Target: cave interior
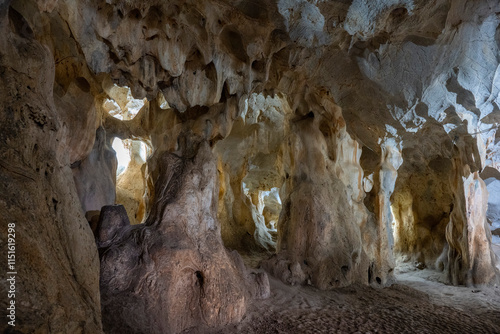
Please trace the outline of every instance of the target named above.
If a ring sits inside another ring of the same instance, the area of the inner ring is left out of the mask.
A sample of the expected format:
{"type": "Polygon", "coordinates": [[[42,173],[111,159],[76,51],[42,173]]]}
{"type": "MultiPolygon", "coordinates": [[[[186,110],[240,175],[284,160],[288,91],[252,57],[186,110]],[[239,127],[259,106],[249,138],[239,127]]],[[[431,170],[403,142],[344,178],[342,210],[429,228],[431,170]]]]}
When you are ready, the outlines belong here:
{"type": "Polygon", "coordinates": [[[0,328],[5,333],[283,333],[378,331],[390,333],[414,332],[419,325],[425,333],[500,333],[500,2],[491,0],[276,0],[130,1],[106,0],[7,0],[0,3],[0,170],[3,254],[15,243],[16,299],[7,298],[11,283],[2,279],[0,306],[5,310],[15,301],[15,316],[0,328]],[[5,232],[15,225],[15,239],[5,232]],[[343,301],[352,308],[332,307],[343,301]]]}

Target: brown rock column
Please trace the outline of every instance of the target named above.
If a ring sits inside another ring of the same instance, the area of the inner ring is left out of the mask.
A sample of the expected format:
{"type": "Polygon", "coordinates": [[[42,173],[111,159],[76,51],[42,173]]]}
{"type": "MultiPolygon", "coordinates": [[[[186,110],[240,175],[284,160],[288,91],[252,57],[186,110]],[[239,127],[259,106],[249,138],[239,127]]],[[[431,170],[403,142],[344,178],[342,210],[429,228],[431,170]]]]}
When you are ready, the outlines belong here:
{"type": "MultiPolygon", "coordinates": [[[[203,136],[209,136],[205,119],[208,115],[204,114],[194,124],[187,118],[183,124],[169,121],[152,131],[155,154],[148,160],[149,178],[154,184],[151,200],[151,209],[145,223],[140,225],[128,226],[115,234],[109,246],[100,249],[101,257],[101,287],[104,329],[112,333],[132,332],[137,333],[179,333],[186,329],[195,327],[199,329],[217,326],[239,321],[244,315],[249,298],[266,296],[267,277],[247,273],[238,253],[229,253],[223,246],[220,234],[220,225],[217,219],[217,207],[219,196],[217,166],[209,145],[203,136]],[[165,142],[163,134],[168,126],[181,127],[178,138],[165,142]]],[[[181,115],[171,109],[164,111],[155,109],[159,116],[163,113],[168,121],[178,117],[199,117],[196,113],[181,115]]]]}
{"type": "Polygon", "coordinates": [[[360,225],[366,217],[366,211],[357,205],[357,201],[362,201],[362,197],[357,188],[362,186],[362,170],[359,165],[359,155],[355,152],[357,145],[345,132],[345,125],[340,115],[335,114],[335,108],[331,108],[336,117],[329,117],[328,113],[317,111],[291,120],[291,130],[287,141],[283,145],[286,179],[281,191],[283,200],[283,205],[278,224],[278,237],[277,254],[265,262],[264,266],[277,277],[290,284],[311,284],[321,289],[346,286],[356,282],[366,283],[368,275],[368,258],[364,250],[360,225]]]}

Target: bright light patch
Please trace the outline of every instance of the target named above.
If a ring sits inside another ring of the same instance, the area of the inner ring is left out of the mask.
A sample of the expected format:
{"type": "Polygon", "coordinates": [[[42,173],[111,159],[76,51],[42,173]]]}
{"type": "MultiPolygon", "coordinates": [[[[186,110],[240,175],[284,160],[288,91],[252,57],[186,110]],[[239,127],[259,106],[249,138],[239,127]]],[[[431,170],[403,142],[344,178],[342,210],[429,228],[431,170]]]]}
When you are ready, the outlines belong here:
{"type": "Polygon", "coordinates": [[[443,125],[444,131],[445,129],[446,133],[448,133],[457,127],[456,125],[451,123],[446,123],[448,124],[443,125]]]}
{"type": "Polygon", "coordinates": [[[118,119],[123,120],[130,120],[134,118],[145,104],[148,99],[135,99],[132,95],[130,88],[126,86],[122,87],[115,85],[107,91],[109,98],[103,102],[103,108],[112,116],[118,119]]]}
{"type": "Polygon", "coordinates": [[[163,109],[169,109],[170,107],[168,103],[165,99],[164,95],[160,92],[157,97],[157,102],[160,108],[163,109]]]}
{"type": "Polygon", "coordinates": [[[123,120],[122,112],[120,107],[114,100],[110,99],[105,99],[103,104],[103,108],[108,111],[109,114],[114,117],[118,119],[123,120]]]}
{"type": "Polygon", "coordinates": [[[140,155],[143,161],[145,162],[147,160],[148,154],[148,149],[147,145],[143,142],[141,140],[140,151],[140,155]]]}
{"type": "Polygon", "coordinates": [[[282,204],[279,194],[280,188],[276,187],[273,187],[270,191],[268,195],[266,196],[269,196],[273,197],[281,206],[282,204]]]}
{"type": "Polygon", "coordinates": [[[395,244],[399,243],[398,242],[398,235],[396,232],[398,224],[397,219],[396,221],[395,215],[393,210],[393,206],[391,204],[390,209],[390,211],[392,219],[392,223],[391,224],[392,228],[392,232],[394,243],[395,244]]]}
{"type": "Polygon", "coordinates": [[[397,129],[387,124],[386,125],[386,131],[390,133],[391,135],[396,136],[397,136],[397,129]]]}
{"type": "Polygon", "coordinates": [[[144,105],[146,99],[134,99],[130,93],[129,91],[129,101],[126,106],[129,115],[129,119],[133,119],[144,105]]]}
{"type": "Polygon", "coordinates": [[[117,171],[117,176],[121,174],[127,167],[131,159],[130,158],[130,152],[127,146],[129,145],[125,144],[124,146],[124,141],[118,138],[115,138],[112,145],[113,149],[115,150],[118,162],[117,171]]]}

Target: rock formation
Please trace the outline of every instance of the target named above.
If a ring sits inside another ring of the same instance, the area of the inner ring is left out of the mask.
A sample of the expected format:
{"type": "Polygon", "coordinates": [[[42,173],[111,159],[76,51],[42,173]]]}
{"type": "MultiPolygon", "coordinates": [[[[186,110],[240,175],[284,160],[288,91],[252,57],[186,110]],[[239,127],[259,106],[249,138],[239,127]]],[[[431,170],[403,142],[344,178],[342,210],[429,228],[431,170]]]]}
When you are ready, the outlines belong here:
{"type": "MultiPolygon", "coordinates": [[[[175,1],[11,0],[0,4],[0,106],[0,178],[3,191],[0,198],[4,224],[16,223],[17,317],[16,330],[23,332],[157,333],[207,330],[240,320],[252,299],[269,296],[268,273],[289,284],[309,284],[324,290],[357,283],[383,287],[393,283],[395,269],[407,267],[428,268],[440,272],[446,283],[474,286],[498,284],[500,275],[492,244],[499,243],[500,215],[499,92],[500,5],[492,1],[407,0],[347,1],[285,0],[237,0],[175,1]],[[131,162],[117,178],[118,161],[112,145],[116,137],[127,142],[131,162]],[[248,269],[239,254],[263,256],[262,269],[248,269]]],[[[7,284],[3,279],[0,293],[6,296],[7,284]]],[[[0,234],[1,245],[7,245],[7,234],[0,234]]],[[[0,298],[0,307],[5,309],[8,301],[0,298]]]]}
{"type": "MultiPolygon", "coordinates": [[[[37,331],[46,332],[92,332],[97,333],[101,331],[101,310],[99,298],[99,259],[91,229],[84,216],[70,166],[75,160],[90,155],[95,137],[95,109],[89,108],[83,100],[81,105],[73,101],[72,90],[83,96],[88,89],[83,80],[67,78],[75,87],[66,91],[56,91],[54,79],[55,68],[53,54],[48,47],[35,39],[33,31],[21,13],[4,3],[1,10],[2,51],[1,70],[2,111],[1,116],[1,175],[2,193],[0,203],[3,212],[2,225],[4,229],[9,222],[16,225],[16,298],[16,330],[23,332],[37,331]],[[55,101],[65,100],[65,95],[67,102],[63,106],[55,101]],[[75,117],[79,111],[85,117],[75,117]]],[[[7,282],[2,278],[2,308],[7,309],[7,282]]],[[[1,233],[2,247],[7,246],[7,232],[1,233]]],[[[3,331],[8,324],[2,320],[3,331]]]]}
{"type": "Polygon", "coordinates": [[[106,238],[99,239],[101,258],[101,297],[103,312],[103,325],[106,332],[160,333],[178,332],[195,327],[222,325],[240,320],[244,314],[247,300],[252,297],[251,292],[266,289],[255,281],[259,274],[247,274],[238,255],[227,252],[222,244],[216,216],[216,206],[218,197],[216,167],[208,144],[204,142],[199,144],[193,156],[181,156],[168,152],[161,155],[157,181],[155,183],[155,201],[145,225],[128,226],[119,223],[126,217],[125,213],[108,218],[118,227],[103,234],[106,238]]]}

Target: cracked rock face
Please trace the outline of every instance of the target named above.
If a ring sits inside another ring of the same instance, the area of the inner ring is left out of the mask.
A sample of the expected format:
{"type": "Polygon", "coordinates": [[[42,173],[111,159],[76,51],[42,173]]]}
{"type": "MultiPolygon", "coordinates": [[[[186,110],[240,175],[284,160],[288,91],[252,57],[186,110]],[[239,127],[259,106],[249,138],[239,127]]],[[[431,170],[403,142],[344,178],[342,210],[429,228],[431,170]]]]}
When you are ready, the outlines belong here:
{"type": "Polygon", "coordinates": [[[309,1],[303,0],[253,1],[126,1],[66,0],[40,1],[13,0],[0,4],[0,100],[3,111],[0,115],[0,204],[5,223],[17,223],[19,290],[26,299],[17,308],[19,331],[174,333],[212,328],[240,320],[252,298],[267,298],[270,286],[265,271],[248,271],[238,253],[266,255],[261,267],[288,284],[311,284],[323,290],[357,283],[385,286],[394,281],[394,270],[415,266],[439,271],[448,284],[482,285],[498,283],[498,259],[492,251],[492,243],[499,243],[500,153],[500,100],[499,93],[500,5],[494,1],[448,0],[309,1]],[[130,142],[130,164],[119,177],[115,176],[120,164],[112,147],[115,137],[130,142]],[[140,145],[147,147],[148,154],[140,157],[140,145]]]}

